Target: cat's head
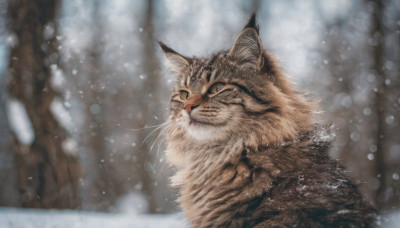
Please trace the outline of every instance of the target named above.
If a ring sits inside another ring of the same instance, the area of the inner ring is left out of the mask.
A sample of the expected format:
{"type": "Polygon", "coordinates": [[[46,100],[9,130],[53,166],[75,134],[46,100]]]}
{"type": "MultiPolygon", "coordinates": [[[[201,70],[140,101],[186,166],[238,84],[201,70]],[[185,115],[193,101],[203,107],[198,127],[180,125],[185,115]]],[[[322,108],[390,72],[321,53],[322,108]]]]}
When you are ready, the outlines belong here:
{"type": "Polygon", "coordinates": [[[170,120],[172,126],[169,134],[173,136],[168,140],[191,140],[192,142],[207,143],[214,141],[223,141],[233,137],[243,139],[253,146],[277,144],[297,137],[299,133],[306,131],[311,127],[310,114],[312,110],[311,105],[305,101],[302,96],[294,92],[292,87],[272,56],[264,50],[259,34],[259,28],[254,14],[229,50],[219,52],[207,58],[192,58],[182,55],[160,42],[161,47],[167,60],[169,68],[175,73],[176,81],[170,103],[170,120]]]}

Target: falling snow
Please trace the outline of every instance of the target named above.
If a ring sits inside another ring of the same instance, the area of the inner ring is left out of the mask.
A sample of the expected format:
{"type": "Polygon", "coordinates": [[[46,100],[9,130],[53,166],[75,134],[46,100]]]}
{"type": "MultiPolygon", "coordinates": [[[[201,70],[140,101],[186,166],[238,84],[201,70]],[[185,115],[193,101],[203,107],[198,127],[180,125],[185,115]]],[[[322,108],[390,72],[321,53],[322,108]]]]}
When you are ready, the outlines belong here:
{"type": "MultiPolygon", "coordinates": [[[[99,3],[97,15],[92,1],[72,0],[62,2],[59,24],[48,23],[41,34],[48,40],[56,35],[58,55],[49,58],[51,75],[51,88],[56,90],[59,96],[47,102],[56,121],[69,132],[61,143],[64,151],[82,160],[82,209],[111,211],[115,214],[62,211],[21,210],[0,208],[0,227],[66,227],[112,227],[116,224],[121,227],[186,227],[180,215],[154,216],[142,215],[149,206],[146,198],[142,194],[148,187],[142,179],[143,172],[152,177],[152,196],[157,203],[157,212],[167,213],[179,210],[175,204],[176,194],[168,185],[168,178],[172,171],[164,160],[163,127],[157,128],[167,118],[170,88],[177,80],[166,68],[160,51],[152,37],[159,38],[186,55],[207,56],[214,50],[229,48],[244,21],[248,19],[249,3],[237,0],[230,2],[216,1],[186,2],[174,0],[156,6],[154,13],[154,33],[151,38],[147,36],[148,29],[143,25],[144,3],[133,1],[106,1],[99,3]],[[143,57],[150,53],[143,52],[145,40],[151,40],[156,61],[146,66],[149,70],[144,69],[143,57]],[[95,189],[96,184],[105,185],[112,189],[95,189]],[[154,88],[144,88],[145,84],[155,82],[154,88]],[[104,173],[114,173],[107,179],[103,179],[104,173]],[[113,201],[113,205],[103,206],[105,201],[113,201]],[[56,64],[51,61],[58,58],[60,62],[56,64]]],[[[322,112],[317,112],[315,119],[334,124],[331,128],[319,131],[313,139],[316,143],[333,142],[332,154],[343,161],[365,192],[374,192],[382,186],[382,177],[392,181],[394,190],[398,190],[400,157],[399,124],[398,60],[391,56],[385,56],[381,69],[387,74],[384,78],[370,66],[373,58],[366,54],[365,42],[376,46],[376,39],[368,37],[369,16],[359,8],[359,4],[343,0],[338,1],[330,0],[315,6],[306,1],[294,1],[289,4],[284,1],[273,1],[259,6],[260,34],[266,49],[278,57],[285,71],[296,84],[296,89],[309,93],[312,100],[319,101],[322,112]],[[384,141],[385,159],[391,168],[382,176],[368,176],[383,151],[378,151],[379,140],[384,141]],[[383,109],[378,111],[374,98],[383,94],[386,103],[380,104],[383,109]],[[376,134],[378,115],[386,131],[381,135],[376,134]],[[334,21],[340,21],[344,25],[335,25],[334,21]],[[329,29],[324,23],[332,24],[329,29]]],[[[15,99],[4,99],[6,103],[6,115],[10,130],[23,145],[31,145],[35,139],[35,133],[23,103],[15,99]]],[[[9,55],[7,48],[14,47],[20,43],[16,34],[0,34],[0,79],[4,79],[9,55]]],[[[395,18],[397,3],[387,11],[387,18],[395,18]]],[[[3,159],[0,151],[0,170],[6,162],[12,164],[12,160],[3,159]]],[[[327,183],[326,188],[334,190],[341,186],[335,183],[327,183]]],[[[387,53],[398,49],[395,43],[389,43],[387,53]]],[[[385,41],[394,42],[395,38],[388,35],[385,41]]],[[[339,210],[337,214],[347,214],[348,210],[339,210]]],[[[400,26],[400,21],[391,21],[393,25],[400,26]]],[[[297,181],[303,181],[305,176],[299,176],[297,181]]],[[[15,57],[11,57],[11,61],[20,61],[15,57]]],[[[310,186],[303,186],[298,190],[303,190],[310,186]]],[[[4,131],[3,138],[9,137],[4,131]]],[[[7,192],[19,192],[15,189],[7,192]]],[[[387,197],[389,203],[394,200],[387,197]]]]}

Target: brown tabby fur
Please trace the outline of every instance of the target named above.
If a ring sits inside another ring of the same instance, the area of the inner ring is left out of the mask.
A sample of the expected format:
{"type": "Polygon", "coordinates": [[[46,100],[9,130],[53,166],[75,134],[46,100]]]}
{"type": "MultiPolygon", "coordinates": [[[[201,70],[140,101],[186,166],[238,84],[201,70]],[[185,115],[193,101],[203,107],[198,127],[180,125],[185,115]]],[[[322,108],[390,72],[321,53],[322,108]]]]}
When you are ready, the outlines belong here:
{"type": "Polygon", "coordinates": [[[365,203],[357,189],[348,178],[344,169],[335,161],[330,159],[327,153],[330,143],[329,136],[324,128],[318,127],[311,121],[315,105],[306,101],[301,94],[295,92],[292,85],[283,73],[272,56],[263,50],[254,14],[230,50],[217,53],[206,59],[184,57],[160,42],[161,46],[171,68],[177,76],[176,84],[171,99],[171,113],[167,130],[168,143],[166,152],[169,162],[177,167],[177,172],[172,181],[174,185],[180,188],[180,202],[188,221],[194,227],[368,227],[372,225],[375,210],[365,203]],[[199,93],[203,98],[197,106],[192,106],[190,114],[185,108],[188,104],[187,99],[199,93]],[[215,83],[222,83],[223,88],[215,92],[215,83]]]}

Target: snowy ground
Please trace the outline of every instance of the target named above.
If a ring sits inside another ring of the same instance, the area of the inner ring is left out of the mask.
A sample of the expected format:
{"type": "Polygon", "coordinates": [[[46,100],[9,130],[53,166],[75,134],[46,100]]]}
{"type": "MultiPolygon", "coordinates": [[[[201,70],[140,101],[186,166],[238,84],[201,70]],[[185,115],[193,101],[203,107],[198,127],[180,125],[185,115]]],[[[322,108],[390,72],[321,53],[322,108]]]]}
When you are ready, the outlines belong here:
{"type": "Polygon", "coordinates": [[[386,216],[384,216],[383,222],[381,226],[381,227],[386,228],[400,228],[400,211],[395,212],[397,213],[393,213],[386,216]]]}
{"type": "MultiPolygon", "coordinates": [[[[40,210],[28,209],[6,208],[0,207],[0,228],[112,228],[116,227],[121,228],[187,228],[189,227],[182,215],[178,214],[166,215],[147,215],[127,213],[121,213],[117,214],[93,212],[64,210],[40,210]]],[[[381,227],[386,228],[400,228],[400,211],[387,217],[381,227]]]]}
{"type": "Polygon", "coordinates": [[[82,211],[60,210],[39,210],[27,209],[5,208],[0,208],[0,227],[3,228],[81,228],[112,228],[116,227],[121,228],[178,228],[190,227],[185,222],[185,220],[182,215],[175,214],[171,215],[144,215],[127,213],[115,214],[82,211]]]}

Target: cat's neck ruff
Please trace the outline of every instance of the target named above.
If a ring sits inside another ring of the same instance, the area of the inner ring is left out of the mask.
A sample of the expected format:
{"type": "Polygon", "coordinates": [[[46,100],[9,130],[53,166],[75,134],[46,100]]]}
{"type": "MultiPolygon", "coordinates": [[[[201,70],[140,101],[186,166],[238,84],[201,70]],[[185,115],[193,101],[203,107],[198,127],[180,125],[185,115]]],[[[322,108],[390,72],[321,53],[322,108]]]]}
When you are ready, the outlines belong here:
{"type": "MultiPolygon", "coordinates": [[[[181,135],[181,137],[176,137],[176,140],[169,140],[166,153],[168,161],[173,164],[178,168],[178,173],[172,178],[173,182],[173,185],[180,185],[184,182],[188,175],[206,177],[205,174],[214,172],[233,159],[240,156],[243,151],[246,148],[244,139],[242,139],[236,135],[230,135],[230,137],[225,139],[204,141],[196,139],[188,135],[181,135]]],[[[200,179],[194,178],[196,180],[200,182],[200,179]]]]}

